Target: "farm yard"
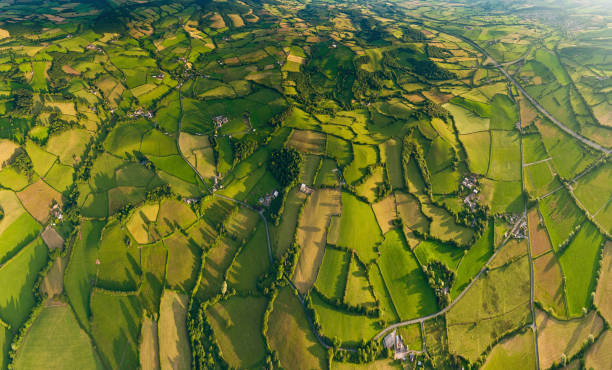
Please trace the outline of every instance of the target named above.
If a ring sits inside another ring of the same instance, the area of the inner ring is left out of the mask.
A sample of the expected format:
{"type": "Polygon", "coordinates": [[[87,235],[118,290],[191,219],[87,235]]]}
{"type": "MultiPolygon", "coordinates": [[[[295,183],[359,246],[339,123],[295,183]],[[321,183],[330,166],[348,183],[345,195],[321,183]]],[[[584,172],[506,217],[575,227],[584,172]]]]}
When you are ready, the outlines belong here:
{"type": "Polygon", "coordinates": [[[612,15],[597,2],[573,2],[576,14],[553,2],[515,3],[384,2],[194,1],[115,0],[107,3],[46,1],[0,4],[0,283],[0,370],[42,368],[127,369],[250,368],[610,368],[612,249],[612,103],[609,35],[612,15]]]}

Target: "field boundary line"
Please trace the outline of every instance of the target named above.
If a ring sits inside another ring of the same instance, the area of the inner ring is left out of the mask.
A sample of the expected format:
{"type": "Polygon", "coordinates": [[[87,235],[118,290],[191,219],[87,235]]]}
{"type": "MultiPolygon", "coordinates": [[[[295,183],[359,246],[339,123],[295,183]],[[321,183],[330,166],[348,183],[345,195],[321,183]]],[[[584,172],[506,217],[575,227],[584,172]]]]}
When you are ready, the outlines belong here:
{"type": "Polygon", "coordinates": [[[527,167],[541,163],[544,163],[549,161],[552,160],[552,157],[548,157],[548,158],[541,160],[533,162],[527,163],[523,163],[523,166],[524,168],[527,167]]]}

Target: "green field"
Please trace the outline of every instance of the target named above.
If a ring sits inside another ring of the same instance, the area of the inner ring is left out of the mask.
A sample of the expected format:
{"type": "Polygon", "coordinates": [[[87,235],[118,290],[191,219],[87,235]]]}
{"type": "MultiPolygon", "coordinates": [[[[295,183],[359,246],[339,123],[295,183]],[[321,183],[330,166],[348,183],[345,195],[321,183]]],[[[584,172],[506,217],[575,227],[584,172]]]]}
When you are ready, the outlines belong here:
{"type": "Polygon", "coordinates": [[[370,206],[348,193],[342,192],[342,215],[340,229],[340,236],[338,240],[338,245],[354,249],[362,260],[366,262],[376,258],[374,250],[375,245],[382,240],[382,235],[374,214],[370,206]]]}
{"type": "Polygon", "coordinates": [[[384,240],[380,246],[381,257],[378,262],[386,285],[390,293],[393,302],[401,319],[404,320],[424,316],[436,312],[438,308],[433,292],[427,283],[425,276],[420,267],[418,261],[414,255],[409,249],[402,234],[398,230],[393,230],[386,234],[384,240]]]}
{"type": "Polygon", "coordinates": [[[559,260],[565,279],[565,285],[567,300],[567,304],[570,315],[581,315],[583,307],[588,308],[591,301],[591,293],[595,288],[595,284],[594,275],[598,268],[598,264],[600,249],[604,239],[592,223],[586,222],[569,245],[560,253],[559,260]]]}
{"type": "Polygon", "coordinates": [[[330,247],[326,247],[322,262],[317,275],[317,279],[314,286],[323,294],[327,297],[334,299],[335,298],[342,299],[347,281],[347,276],[349,268],[350,255],[347,252],[330,247]]]}
{"type": "Polygon", "coordinates": [[[69,306],[64,305],[45,307],[41,312],[32,326],[20,348],[14,361],[13,366],[17,369],[52,368],[57,369],[100,369],[104,368],[87,334],[82,330],[69,306]]]}
{"type": "Polygon", "coordinates": [[[247,297],[249,298],[235,297],[229,300],[221,302],[209,308],[206,313],[208,318],[215,333],[225,360],[233,367],[252,367],[263,361],[265,353],[264,339],[262,335],[262,322],[261,318],[268,302],[263,298],[247,297]]]}
{"type": "Polygon", "coordinates": [[[472,245],[461,261],[457,269],[457,276],[454,284],[450,292],[451,297],[456,297],[471,280],[482,268],[488,260],[496,246],[493,245],[494,234],[492,225],[489,225],[482,237],[478,239],[474,245],[472,245]]]}

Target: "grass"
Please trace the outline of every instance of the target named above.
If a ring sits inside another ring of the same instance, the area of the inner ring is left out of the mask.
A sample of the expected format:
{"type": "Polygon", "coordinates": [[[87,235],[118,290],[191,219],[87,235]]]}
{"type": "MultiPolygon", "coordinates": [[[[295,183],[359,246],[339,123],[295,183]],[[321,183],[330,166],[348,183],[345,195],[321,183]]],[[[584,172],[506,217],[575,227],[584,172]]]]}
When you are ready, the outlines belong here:
{"type": "Polygon", "coordinates": [[[326,247],[323,259],[318,272],[315,287],[323,294],[327,297],[332,298],[342,299],[347,281],[347,275],[349,268],[350,255],[345,251],[330,247],[326,247]]]}
{"type": "Polygon", "coordinates": [[[405,326],[398,328],[398,334],[401,335],[403,343],[407,346],[409,350],[417,351],[421,351],[423,346],[422,340],[421,329],[420,324],[414,324],[405,326]]]}
{"type": "Polygon", "coordinates": [[[103,369],[102,364],[95,350],[89,337],[80,327],[69,305],[46,306],[33,323],[18,351],[13,364],[15,369],[34,369],[38,368],[69,369],[103,369]]]}
{"type": "Polygon", "coordinates": [[[491,144],[491,136],[489,132],[484,131],[482,132],[476,132],[465,135],[460,135],[459,138],[463,144],[464,147],[467,154],[467,161],[471,172],[482,174],[486,174],[489,167],[489,155],[491,144]]]}
{"type": "Polygon", "coordinates": [[[369,203],[373,203],[377,197],[377,191],[378,187],[384,183],[384,167],[377,167],[362,184],[356,187],[356,191],[358,195],[365,197],[369,203]]]}
{"type": "Polygon", "coordinates": [[[536,125],[541,134],[543,143],[551,157],[555,168],[560,176],[565,179],[570,179],[585,168],[596,159],[596,155],[586,149],[576,140],[563,132],[551,123],[547,121],[541,121],[536,125]]]}
{"type": "Polygon", "coordinates": [[[89,317],[91,313],[90,304],[91,281],[95,279],[96,273],[95,262],[97,257],[98,243],[104,223],[96,221],[83,221],[78,232],[78,236],[73,245],[68,265],[65,272],[64,279],[64,287],[69,301],[75,312],[77,318],[81,325],[89,330],[89,317]]]}
{"type": "Polygon", "coordinates": [[[144,309],[152,314],[158,312],[163,289],[165,284],[165,278],[167,266],[167,250],[161,242],[154,244],[141,247],[141,259],[140,263],[142,270],[142,275],[139,288],[140,299],[144,309]]]}
{"type": "Polygon", "coordinates": [[[271,349],[275,350],[278,355],[281,366],[288,368],[298,366],[305,369],[318,368],[325,368],[326,351],[318,342],[308,323],[308,320],[301,305],[296,297],[288,287],[280,289],[268,321],[268,329],[267,336],[271,349]]]}
{"type": "MultiPolygon", "coordinates": [[[[0,263],[4,263],[29,242],[35,238],[41,230],[41,226],[36,221],[29,213],[23,212],[7,226],[5,228],[0,236],[0,263]]],[[[10,220],[8,214],[5,218],[8,223],[10,220]]],[[[0,205],[4,205],[1,202],[0,205]]]]}
{"type": "Polygon", "coordinates": [[[159,361],[162,368],[188,369],[191,365],[191,354],[189,350],[190,344],[186,326],[186,318],[189,296],[172,291],[165,290],[162,296],[161,303],[159,310],[159,320],[157,324],[159,341],[159,361]]]}
{"type": "Polygon", "coordinates": [[[184,230],[196,221],[196,216],[186,203],[175,199],[166,199],[161,202],[157,215],[156,226],[156,233],[160,236],[165,236],[177,230],[184,230]]]}
{"type": "Polygon", "coordinates": [[[434,240],[430,241],[426,240],[420,243],[414,250],[415,255],[422,266],[426,265],[434,261],[438,261],[444,263],[451,271],[456,271],[464,254],[462,249],[452,246],[434,240]]]}
{"type": "Polygon", "coordinates": [[[384,240],[379,247],[381,255],[378,262],[386,285],[390,293],[393,302],[398,312],[400,319],[404,320],[424,316],[437,311],[438,307],[432,290],[429,286],[416,258],[409,249],[402,234],[397,230],[393,230],[386,234],[384,240]]]}
{"type": "Polygon", "coordinates": [[[523,209],[524,205],[522,186],[521,181],[497,181],[484,178],[480,180],[482,188],[480,198],[481,202],[489,207],[492,213],[498,214],[509,213],[518,213],[523,209]]]}
{"type": "Polygon", "coordinates": [[[565,302],[564,282],[563,281],[561,268],[558,260],[554,253],[547,253],[535,259],[533,263],[534,275],[534,299],[540,303],[545,309],[549,310],[558,317],[567,317],[567,312],[565,302]]]}
{"type": "Polygon", "coordinates": [[[62,204],[62,198],[61,194],[47,184],[43,180],[39,180],[32,184],[17,194],[17,195],[25,209],[37,220],[42,223],[45,223],[48,219],[51,208],[54,202],[60,205],[62,204]]]}
{"type": "Polygon", "coordinates": [[[526,330],[502,341],[494,346],[488,356],[482,368],[485,370],[512,368],[531,369],[535,369],[536,365],[536,361],[534,342],[534,336],[532,330],[526,330]]]}
{"type": "Polygon", "coordinates": [[[432,218],[430,226],[430,234],[436,238],[446,242],[447,241],[453,240],[459,244],[465,246],[469,244],[474,234],[473,230],[465,227],[456,223],[454,218],[446,209],[435,206],[431,204],[424,203],[422,206],[423,213],[432,218]]]}
{"type": "Polygon", "coordinates": [[[568,311],[571,316],[582,315],[582,307],[589,308],[591,301],[591,293],[595,288],[595,274],[599,268],[598,264],[600,249],[604,239],[592,223],[588,222],[584,224],[570,244],[560,253],[559,260],[565,278],[567,297],[568,311]]]}
{"type": "Polygon", "coordinates": [[[157,218],[157,216],[159,209],[159,203],[155,203],[151,204],[146,204],[136,209],[128,220],[126,226],[131,235],[138,244],[146,244],[153,241],[152,235],[150,234],[153,224],[157,218]]]}
{"type": "Polygon", "coordinates": [[[173,289],[185,292],[191,291],[196,281],[201,262],[200,256],[202,252],[200,248],[192,241],[180,233],[176,233],[163,241],[168,251],[168,259],[166,273],[167,286],[173,289]]]}
{"type": "Polygon", "coordinates": [[[138,351],[138,340],[141,329],[142,311],[138,298],[134,295],[116,295],[97,290],[92,293],[91,301],[92,317],[91,321],[92,335],[98,351],[106,368],[135,368],[139,366],[138,351]]]}
{"type": "Polygon", "coordinates": [[[273,252],[276,257],[280,257],[293,242],[294,236],[298,221],[299,211],[306,200],[306,194],[299,191],[297,187],[293,187],[288,193],[285,202],[285,204],[280,223],[278,227],[272,229],[272,244],[273,252]]]}
{"type": "Polygon", "coordinates": [[[550,317],[544,311],[536,310],[536,322],[538,329],[538,345],[540,357],[540,368],[548,368],[556,362],[559,362],[563,353],[570,358],[580,350],[583,344],[587,340],[589,335],[596,337],[603,328],[604,324],[603,320],[593,311],[583,318],[566,321],[560,321],[550,317]]]}
{"type": "Polygon", "coordinates": [[[543,144],[540,135],[534,134],[524,135],[522,136],[524,163],[530,163],[542,160],[548,158],[548,154],[546,153],[546,149],[543,144]]]}
{"type": "Polygon", "coordinates": [[[561,188],[560,190],[545,198],[539,202],[539,209],[550,238],[553,247],[556,251],[562,243],[567,239],[572,231],[586,219],[582,212],[575,204],[567,190],[561,188]]]}
{"type": "Polygon", "coordinates": [[[495,130],[491,132],[491,154],[488,175],[491,179],[509,181],[517,181],[521,180],[521,165],[520,142],[520,138],[518,133],[514,131],[501,131],[495,130]]]}
{"type": "Polygon", "coordinates": [[[491,129],[508,130],[513,130],[519,119],[516,106],[512,100],[505,94],[497,94],[493,96],[491,111],[491,129]]]}
{"type": "Polygon", "coordinates": [[[159,350],[158,327],[158,323],[151,318],[145,315],[142,325],[140,339],[139,352],[140,368],[145,369],[160,369],[159,350]]]}
{"type": "Polygon", "coordinates": [[[550,250],[552,250],[552,246],[545,227],[540,222],[540,216],[537,208],[533,208],[529,210],[528,215],[529,241],[530,243],[531,253],[533,257],[537,256],[550,250]]]}
{"type": "Polygon", "coordinates": [[[353,314],[338,310],[327,304],[315,293],[311,297],[313,306],[322,328],[320,333],[329,338],[337,338],[343,345],[355,345],[362,342],[362,340],[370,340],[380,329],[377,324],[377,320],[366,316],[353,314]]]}
{"type": "Polygon", "coordinates": [[[46,151],[42,148],[33,142],[28,140],[25,145],[26,151],[32,162],[34,170],[39,176],[44,176],[49,170],[57,160],[56,156],[46,151]]]}
{"type": "Polygon", "coordinates": [[[323,158],[322,161],[321,166],[316,176],[314,185],[317,187],[325,186],[323,187],[333,187],[338,186],[338,177],[337,170],[338,170],[336,162],[334,160],[327,158],[323,158]]]}
{"type": "Polygon", "coordinates": [[[402,173],[401,156],[401,145],[399,140],[392,138],[380,145],[381,156],[383,156],[385,161],[390,182],[393,189],[403,188],[405,186],[402,173]]]}
{"type": "Polygon", "coordinates": [[[351,184],[362,178],[365,174],[366,167],[375,164],[377,161],[377,153],[373,146],[357,144],[353,144],[353,160],[346,168],[345,166],[343,174],[347,183],[351,184]]]}
{"type": "Polygon", "coordinates": [[[449,348],[450,352],[460,355],[471,362],[475,362],[484,350],[507,332],[518,328],[526,324],[530,318],[529,303],[530,298],[529,267],[528,259],[524,257],[518,261],[497,269],[492,270],[486,275],[481,277],[452,308],[446,316],[449,348]]]}
{"type": "Polygon", "coordinates": [[[296,241],[301,248],[300,255],[293,278],[296,287],[302,292],[307,291],[315,282],[318,270],[324,255],[327,226],[331,215],[340,213],[340,201],[341,195],[339,191],[328,189],[322,189],[314,192],[307,201],[299,221],[296,241]]]}
{"type": "Polygon", "coordinates": [[[254,233],[242,249],[240,253],[236,258],[229,271],[227,280],[230,286],[240,291],[253,291],[257,290],[257,279],[268,271],[270,263],[267,246],[266,232],[263,223],[260,222],[254,233]]]}
{"type": "Polygon", "coordinates": [[[454,104],[444,104],[443,107],[450,112],[454,119],[455,124],[460,135],[484,131],[488,131],[490,127],[490,120],[487,118],[482,118],[475,114],[469,110],[454,104]]]}
{"type": "Polygon", "coordinates": [[[257,297],[242,297],[236,296],[211,306],[206,312],[207,318],[211,324],[224,358],[230,366],[237,368],[255,367],[263,361],[265,356],[265,345],[262,333],[263,317],[267,304],[266,299],[257,297]]]}
{"type": "Polygon", "coordinates": [[[346,292],[344,298],[345,302],[351,305],[375,306],[375,302],[370,285],[367,274],[362,265],[358,262],[356,258],[352,258],[348,270],[348,276],[346,280],[346,292]]]}
{"type": "Polygon", "coordinates": [[[113,222],[108,224],[103,231],[98,252],[98,258],[101,264],[97,265],[96,281],[98,285],[113,290],[136,290],[141,272],[139,264],[140,260],[140,251],[135,245],[129,246],[126,245],[126,238],[129,238],[127,233],[118,222],[113,222]]]}
{"type": "Polygon", "coordinates": [[[18,253],[0,267],[0,281],[7,285],[2,290],[0,294],[0,317],[13,328],[19,328],[27,318],[31,310],[36,302],[32,288],[38,278],[38,273],[42,268],[46,266],[48,259],[48,250],[41,239],[37,239],[24,247],[18,253]]]}
{"type": "Polygon", "coordinates": [[[535,60],[543,64],[552,72],[556,79],[560,84],[564,86],[570,83],[571,80],[564,68],[555,54],[547,50],[539,47],[536,51],[535,56],[535,60]]]}
{"type": "Polygon", "coordinates": [[[64,131],[56,135],[51,136],[47,142],[46,149],[48,152],[58,156],[60,162],[66,165],[73,166],[78,163],[78,162],[85,150],[90,140],[91,134],[90,132],[84,129],[77,128],[64,131]]]}
{"type": "Polygon", "coordinates": [[[457,270],[455,282],[451,289],[450,294],[453,299],[468,285],[471,280],[485,264],[492,254],[494,249],[493,244],[494,233],[493,232],[493,226],[490,224],[481,237],[470,248],[461,261],[457,270]]]}
{"type": "Polygon", "coordinates": [[[325,150],[326,144],[326,135],[322,133],[316,131],[304,130],[298,130],[294,129],[290,135],[287,144],[287,146],[291,147],[301,152],[319,155],[323,154],[325,150]]]}
{"type": "Polygon", "coordinates": [[[208,253],[205,261],[202,276],[197,295],[202,300],[212,297],[221,291],[221,287],[225,277],[225,273],[230,266],[234,256],[238,248],[238,243],[228,238],[221,238],[220,242],[216,243],[208,253]]]}
{"type": "Polygon", "coordinates": [[[525,178],[526,188],[530,195],[535,198],[541,197],[558,188],[562,185],[558,179],[554,177],[549,167],[548,162],[542,162],[525,167],[525,178]]]}
{"type": "Polygon", "coordinates": [[[396,197],[392,194],[386,197],[378,202],[371,205],[382,233],[384,234],[394,227],[393,222],[398,216],[396,209],[396,197]]]}
{"type": "Polygon", "coordinates": [[[338,241],[338,245],[350,248],[355,250],[362,261],[366,263],[376,258],[377,256],[374,248],[376,244],[382,241],[382,235],[381,231],[371,207],[366,203],[362,202],[350,193],[342,192],[342,213],[340,229],[340,235],[338,241]]]}
{"type": "Polygon", "coordinates": [[[607,242],[604,247],[603,253],[602,264],[599,281],[594,300],[595,305],[598,307],[603,317],[609,321],[612,317],[612,302],[608,298],[612,292],[612,286],[609,282],[612,274],[612,242],[607,242]]]}
{"type": "Polygon", "coordinates": [[[379,306],[381,313],[381,319],[388,323],[400,321],[398,315],[381,273],[380,268],[377,264],[367,265],[368,275],[376,298],[379,302],[379,306]]]}
{"type": "Polygon", "coordinates": [[[585,367],[589,369],[592,368],[596,369],[609,367],[612,362],[611,353],[608,349],[612,347],[612,331],[607,330],[597,341],[586,353],[585,358],[585,367]]]}
{"type": "Polygon", "coordinates": [[[576,197],[591,214],[595,214],[609,199],[612,192],[612,165],[602,165],[594,171],[589,172],[584,176],[577,180],[575,188],[573,192],[576,197]]]}

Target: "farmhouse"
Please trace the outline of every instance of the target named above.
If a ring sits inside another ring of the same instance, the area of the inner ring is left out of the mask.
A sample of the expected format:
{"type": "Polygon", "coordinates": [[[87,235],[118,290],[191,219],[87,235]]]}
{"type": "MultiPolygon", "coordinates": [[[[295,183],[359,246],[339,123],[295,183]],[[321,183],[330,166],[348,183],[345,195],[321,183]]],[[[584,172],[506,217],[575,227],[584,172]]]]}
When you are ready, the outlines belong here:
{"type": "Polygon", "coordinates": [[[212,118],[213,122],[216,128],[220,128],[225,124],[229,122],[228,118],[227,117],[223,115],[220,115],[212,118]]]}

